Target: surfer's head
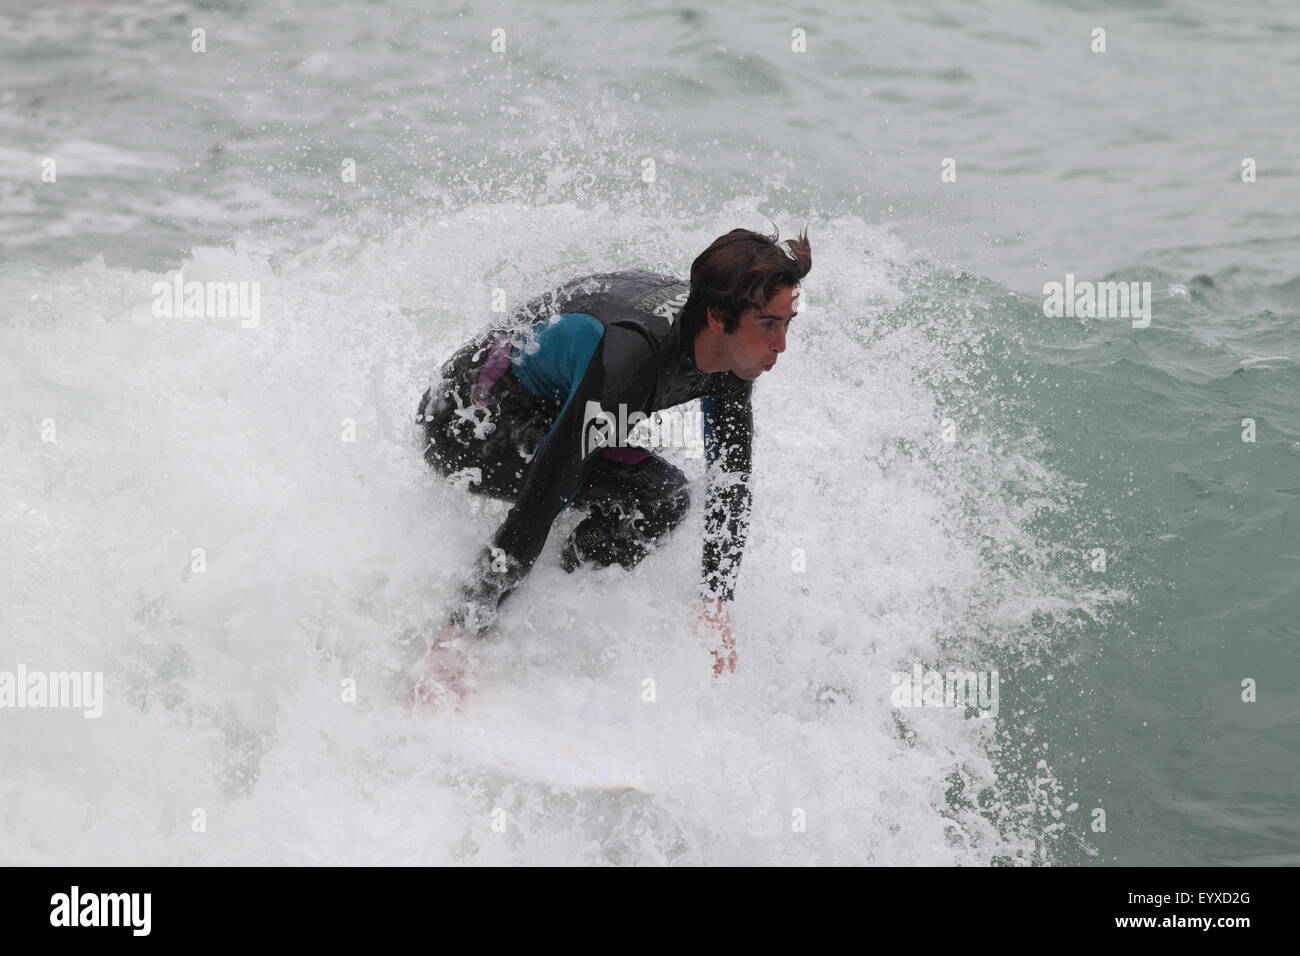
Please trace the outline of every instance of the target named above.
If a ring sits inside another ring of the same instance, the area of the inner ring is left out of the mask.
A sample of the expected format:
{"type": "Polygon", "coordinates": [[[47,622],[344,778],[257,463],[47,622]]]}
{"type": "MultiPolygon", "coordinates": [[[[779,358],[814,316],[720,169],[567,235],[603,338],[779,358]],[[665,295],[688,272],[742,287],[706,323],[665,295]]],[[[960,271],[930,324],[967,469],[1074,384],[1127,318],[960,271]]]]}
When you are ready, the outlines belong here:
{"type": "Polygon", "coordinates": [[[745,229],[736,229],[716,239],[691,265],[690,293],[681,316],[683,342],[694,343],[696,362],[703,372],[728,371],[751,381],[772,368],[785,346],[786,328],[798,309],[798,284],[811,269],[811,248],[805,232],[797,238],[779,242],[777,233],[767,236],[745,229]]]}

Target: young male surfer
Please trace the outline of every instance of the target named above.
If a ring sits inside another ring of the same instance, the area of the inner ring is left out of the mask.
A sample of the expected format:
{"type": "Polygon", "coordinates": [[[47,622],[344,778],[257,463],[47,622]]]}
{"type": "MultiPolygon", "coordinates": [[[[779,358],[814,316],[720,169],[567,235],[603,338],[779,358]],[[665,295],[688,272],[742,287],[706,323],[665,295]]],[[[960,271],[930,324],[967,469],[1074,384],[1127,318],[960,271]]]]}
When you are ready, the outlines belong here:
{"type": "Polygon", "coordinates": [[[660,410],[701,398],[708,479],[698,621],[713,631],[713,675],[734,672],[737,659],[729,612],[749,524],[753,382],[774,367],[785,348],[788,325],[797,313],[799,284],[812,267],[807,234],[787,241],[736,228],[713,241],[692,263],[689,280],[637,270],[583,276],[519,308],[512,328],[488,330],[459,350],[442,368],[442,380],[424,394],[417,415],[426,432],[425,460],[443,474],[469,476],[471,490],[514,502],[505,519],[480,554],[449,609],[416,687],[416,698],[460,696],[466,641],[491,630],[500,610],[538,558],[558,513],[571,505],[587,512],[562,547],[560,560],[568,572],[584,565],[634,567],[686,515],[691,501],[684,473],[661,456],[627,444],[626,423],[660,410]]]}

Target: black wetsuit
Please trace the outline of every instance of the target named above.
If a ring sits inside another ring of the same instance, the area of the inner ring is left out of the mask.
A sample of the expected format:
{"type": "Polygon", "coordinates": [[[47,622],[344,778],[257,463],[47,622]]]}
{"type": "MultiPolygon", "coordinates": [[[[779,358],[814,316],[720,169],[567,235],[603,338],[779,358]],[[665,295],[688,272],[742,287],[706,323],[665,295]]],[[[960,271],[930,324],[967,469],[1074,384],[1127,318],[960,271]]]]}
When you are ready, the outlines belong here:
{"type": "Polygon", "coordinates": [[[705,454],[710,467],[703,553],[703,596],[731,600],[747,532],[752,435],[751,382],[728,372],[705,374],[694,365],[693,344],[681,343],[678,318],[690,285],[675,277],[637,271],[589,275],[530,302],[517,311],[515,331],[490,330],[462,348],[443,365],[441,381],[425,393],[417,414],[427,433],[426,460],[444,473],[467,476],[474,491],[514,501],[513,507],[477,561],[450,612],[451,620],[475,634],[492,626],[498,608],[536,561],[558,513],[571,504],[591,510],[575,529],[560,557],[567,571],[581,563],[634,565],[687,513],[690,498],[684,473],[658,455],[620,444],[609,424],[636,412],[647,414],[702,397],[705,454]]]}

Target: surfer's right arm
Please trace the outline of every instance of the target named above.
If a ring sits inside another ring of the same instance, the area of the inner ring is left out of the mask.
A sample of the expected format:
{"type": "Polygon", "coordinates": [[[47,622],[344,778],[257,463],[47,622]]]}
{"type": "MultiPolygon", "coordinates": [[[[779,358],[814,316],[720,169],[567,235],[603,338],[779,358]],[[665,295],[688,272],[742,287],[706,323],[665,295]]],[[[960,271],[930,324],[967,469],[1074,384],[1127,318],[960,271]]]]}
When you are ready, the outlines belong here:
{"type": "Polygon", "coordinates": [[[556,516],[577,495],[591,468],[592,454],[584,455],[583,437],[592,407],[617,415],[620,402],[632,410],[641,410],[648,404],[658,370],[652,345],[636,328],[615,324],[606,327],[595,317],[573,312],[547,322],[538,338],[538,350],[528,356],[530,365],[545,370],[555,398],[564,400],[559,414],[533,458],[518,498],[488,545],[480,552],[447,617],[468,634],[481,635],[494,625],[498,609],[532,567],[544,545],[556,516]]]}
{"type": "Polygon", "coordinates": [[[706,627],[713,657],[713,677],[736,670],[737,656],[729,611],[747,538],[752,497],[749,486],[752,463],[753,422],[751,401],[752,383],[730,394],[705,397],[703,401],[705,446],[708,469],[708,492],[705,511],[705,534],[703,547],[701,601],[695,630],[706,627]]]}
{"type": "Polygon", "coordinates": [[[702,558],[702,597],[726,603],[732,602],[747,539],[752,496],[750,486],[753,434],[752,383],[747,383],[731,394],[706,396],[702,401],[704,442],[707,466],[707,492],[705,508],[705,531],[702,558]]]}

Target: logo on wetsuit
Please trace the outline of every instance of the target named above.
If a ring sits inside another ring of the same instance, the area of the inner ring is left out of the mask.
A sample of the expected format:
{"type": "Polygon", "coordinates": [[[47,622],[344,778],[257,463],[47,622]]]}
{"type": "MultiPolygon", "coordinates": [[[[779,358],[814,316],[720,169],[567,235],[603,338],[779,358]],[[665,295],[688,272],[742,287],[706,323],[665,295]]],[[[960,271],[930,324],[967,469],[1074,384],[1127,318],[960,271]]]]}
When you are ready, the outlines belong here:
{"type": "Polygon", "coordinates": [[[657,289],[642,297],[635,307],[637,310],[666,317],[670,323],[674,322],[689,297],[689,287],[681,285],[672,285],[663,288],[657,289]]]}
{"type": "Polygon", "coordinates": [[[594,452],[609,448],[642,447],[639,443],[629,440],[629,436],[638,424],[647,419],[647,415],[639,411],[629,412],[625,403],[619,403],[617,417],[613,412],[607,411],[597,401],[587,400],[584,411],[581,447],[581,455],[583,459],[594,452]]]}

